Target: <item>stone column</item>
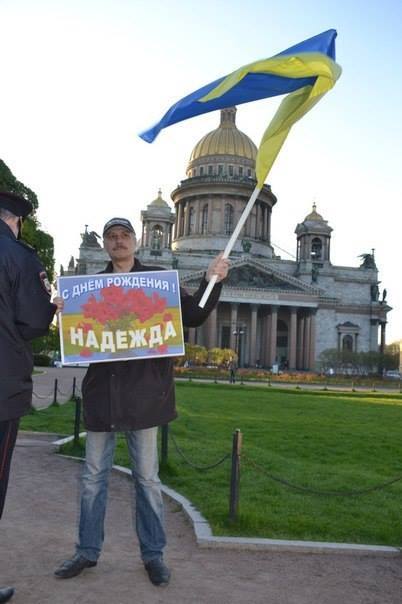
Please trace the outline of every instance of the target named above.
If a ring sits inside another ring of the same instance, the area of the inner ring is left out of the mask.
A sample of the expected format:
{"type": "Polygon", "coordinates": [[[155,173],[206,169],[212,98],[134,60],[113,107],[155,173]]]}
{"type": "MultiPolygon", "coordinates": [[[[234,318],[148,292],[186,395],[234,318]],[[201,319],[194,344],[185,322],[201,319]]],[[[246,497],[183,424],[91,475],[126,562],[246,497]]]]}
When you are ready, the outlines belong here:
{"type": "Polygon", "coordinates": [[[315,354],[316,346],[315,348],[316,338],[316,310],[312,310],[310,318],[310,345],[309,368],[314,371],[315,365],[315,354]]]}
{"type": "Polygon", "coordinates": [[[303,354],[304,359],[303,368],[308,370],[310,367],[310,348],[311,350],[310,334],[311,316],[309,313],[305,318],[304,341],[304,356],[303,354]]]}
{"type": "Polygon", "coordinates": [[[377,319],[371,319],[370,322],[370,350],[377,352],[378,350],[378,323],[377,319]]]}
{"type": "Polygon", "coordinates": [[[231,306],[231,310],[230,333],[230,347],[233,351],[237,352],[236,347],[236,337],[233,332],[237,329],[238,314],[238,310],[239,304],[237,303],[232,303],[231,306]]]}
{"type": "Polygon", "coordinates": [[[271,241],[271,210],[272,209],[268,208],[268,224],[267,237],[270,244],[271,241]]]}
{"type": "Polygon", "coordinates": [[[197,234],[201,234],[201,221],[202,219],[201,214],[202,212],[201,199],[198,199],[196,203],[196,212],[195,229],[195,233],[197,234]]]}
{"type": "Polygon", "coordinates": [[[222,201],[220,208],[218,208],[217,216],[218,216],[213,227],[212,233],[220,233],[224,234],[225,232],[225,207],[227,203],[229,203],[227,198],[226,197],[222,195],[221,197],[222,201]]]}
{"type": "Polygon", "coordinates": [[[269,366],[269,336],[271,328],[271,314],[266,314],[263,319],[263,326],[262,349],[261,347],[262,355],[262,363],[264,367],[269,366]]]}
{"type": "Polygon", "coordinates": [[[255,239],[258,239],[258,231],[259,209],[259,205],[257,201],[255,204],[255,239]]]}
{"type": "Polygon", "coordinates": [[[212,233],[212,224],[213,206],[213,202],[211,198],[212,197],[209,197],[208,202],[208,215],[207,226],[207,230],[205,234],[209,234],[212,233]]]}
{"type": "Polygon", "coordinates": [[[289,328],[288,351],[289,369],[292,370],[296,369],[296,358],[297,328],[297,307],[290,307],[290,324],[289,328]]]}
{"type": "Polygon", "coordinates": [[[196,328],[189,328],[188,336],[188,340],[189,344],[194,345],[196,342],[196,328]]]}
{"type": "Polygon", "coordinates": [[[189,222],[190,206],[188,202],[187,204],[185,204],[183,208],[184,214],[184,229],[183,236],[186,236],[188,233],[189,222]]]}
{"type": "Polygon", "coordinates": [[[217,347],[217,341],[218,335],[217,330],[217,315],[218,317],[217,308],[219,307],[215,307],[210,314],[207,320],[207,345],[208,349],[212,348],[217,347]]]}
{"type": "Polygon", "coordinates": [[[251,367],[255,367],[256,362],[257,358],[257,349],[256,351],[257,343],[257,321],[258,305],[252,303],[251,308],[251,318],[250,341],[249,363],[251,367]]]}
{"type": "Polygon", "coordinates": [[[264,206],[264,221],[263,236],[263,240],[266,241],[267,240],[268,226],[268,207],[265,203],[264,206]]]}
{"type": "Polygon", "coordinates": [[[271,308],[270,335],[269,333],[269,347],[268,345],[269,352],[269,356],[268,363],[271,367],[275,363],[277,354],[277,331],[278,309],[278,305],[272,305],[271,308]]]}
{"type": "Polygon", "coordinates": [[[386,336],[386,321],[382,321],[380,325],[381,325],[381,330],[380,349],[380,353],[383,354],[384,354],[385,350],[386,336]]]}
{"type": "Polygon", "coordinates": [[[305,319],[304,315],[300,315],[298,322],[298,335],[297,352],[297,356],[296,363],[298,369],[303,369],[304,365],[304,325],[305,319]]]}
{"type": "Polygon", "coordinates": [[[183,211],[181,202],[178,202],[177,207],[177,212],[175,230],[175,239],[179,238],[181,235],[180,231],[181,225],[181,221],[182,211],[183,211]]]}

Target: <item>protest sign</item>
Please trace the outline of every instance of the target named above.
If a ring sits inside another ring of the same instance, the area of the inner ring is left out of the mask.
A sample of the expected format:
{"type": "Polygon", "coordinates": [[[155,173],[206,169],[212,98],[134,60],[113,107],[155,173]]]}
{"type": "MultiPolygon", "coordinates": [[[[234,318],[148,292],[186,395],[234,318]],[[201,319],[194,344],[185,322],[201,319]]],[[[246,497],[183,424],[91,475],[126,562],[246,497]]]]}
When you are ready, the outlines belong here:
{"type": "Polygon", "coordinates": [[[184,347],[178,274],[176,270],[143,272],[103,274],[66,277],[58,277],[58,292],[64,300],[64,309],[60,318],[60,330],[62,363],[66,365],[71,364],[104,362],[184,355],[184,347]]]}

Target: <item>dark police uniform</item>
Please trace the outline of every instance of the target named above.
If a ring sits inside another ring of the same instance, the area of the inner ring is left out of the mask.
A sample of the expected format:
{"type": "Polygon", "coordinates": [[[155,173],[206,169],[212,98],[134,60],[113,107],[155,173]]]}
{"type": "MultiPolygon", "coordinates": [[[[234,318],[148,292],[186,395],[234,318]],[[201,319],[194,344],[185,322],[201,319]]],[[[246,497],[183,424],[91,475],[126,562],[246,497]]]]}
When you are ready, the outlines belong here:
{"type": "MultiPolygon", "coordinates": [[[[57,307],[50,302],[50,291],[45,272],[34,249],[17,239],[7,223],[0,219],[0,518],[2,514],[7,487],[11,458],[17,435],[19,418],[30,410],[32,398],[32,382],[33,358],[29,341],[36,337],[46,334],[57,307]]],[[[32,210],[31,204],[24,199],[12,194],[0,192],[0,208],[5,208],[17,216],[26,217],[32,210]]]]}

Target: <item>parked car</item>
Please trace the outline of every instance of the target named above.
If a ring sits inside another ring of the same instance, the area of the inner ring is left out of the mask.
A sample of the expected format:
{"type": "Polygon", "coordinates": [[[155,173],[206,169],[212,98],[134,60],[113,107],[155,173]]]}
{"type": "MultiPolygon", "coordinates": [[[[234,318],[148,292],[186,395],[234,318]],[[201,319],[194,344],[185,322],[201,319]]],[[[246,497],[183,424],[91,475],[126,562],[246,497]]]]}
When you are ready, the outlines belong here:
{"type": "Polygon", "coordinates": [[[394,379],[401,379],[401,373],[397,370],[387,370],[384,377],[394,379]]]}

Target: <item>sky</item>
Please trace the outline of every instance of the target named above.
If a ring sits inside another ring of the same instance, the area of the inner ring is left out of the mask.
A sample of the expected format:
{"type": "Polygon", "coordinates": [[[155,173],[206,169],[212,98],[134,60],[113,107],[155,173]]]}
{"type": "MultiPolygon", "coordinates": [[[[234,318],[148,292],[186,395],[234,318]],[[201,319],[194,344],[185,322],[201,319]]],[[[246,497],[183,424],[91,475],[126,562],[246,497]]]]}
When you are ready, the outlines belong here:
{"type": "MultiPolygon", "coordinates": [[[[402,141],[402,0],[280,1],[240,0],[0,0],[1,39],[0,156],[18,179],[37,193],[39,200],[39,221],[55,240],[56,267],[67,264],[71,255],[77,256],[85,224],[100,234],[105,221],[118,214],[131,218],[140,233],[140,212],[155,198],[160,187],[165,201],[183,177],[193,147],[202,136],[219,125],[218,111],[169,127],[150,146],[136,135],[160,119],[168,107],[183,96],[249,62],[268,57],[329,28],[337,29],[337,60],[344,72],[333,90],[293,128],[267,179],[278,199],[272,215],[272,242],[283,259],[296,255],[295,227],[311,210],[313,202],[332,228],[331,258],[333,265],[360,266],[359,255],[375,249],[381,292],[385,287],[391,311],[388,316],[387,343],[402,338],[402,299],[399,275],[401,259],[402,141]]],[[[280,101],[279,97],[239,106],[236,125],[258,144],[280,101]]]]}

